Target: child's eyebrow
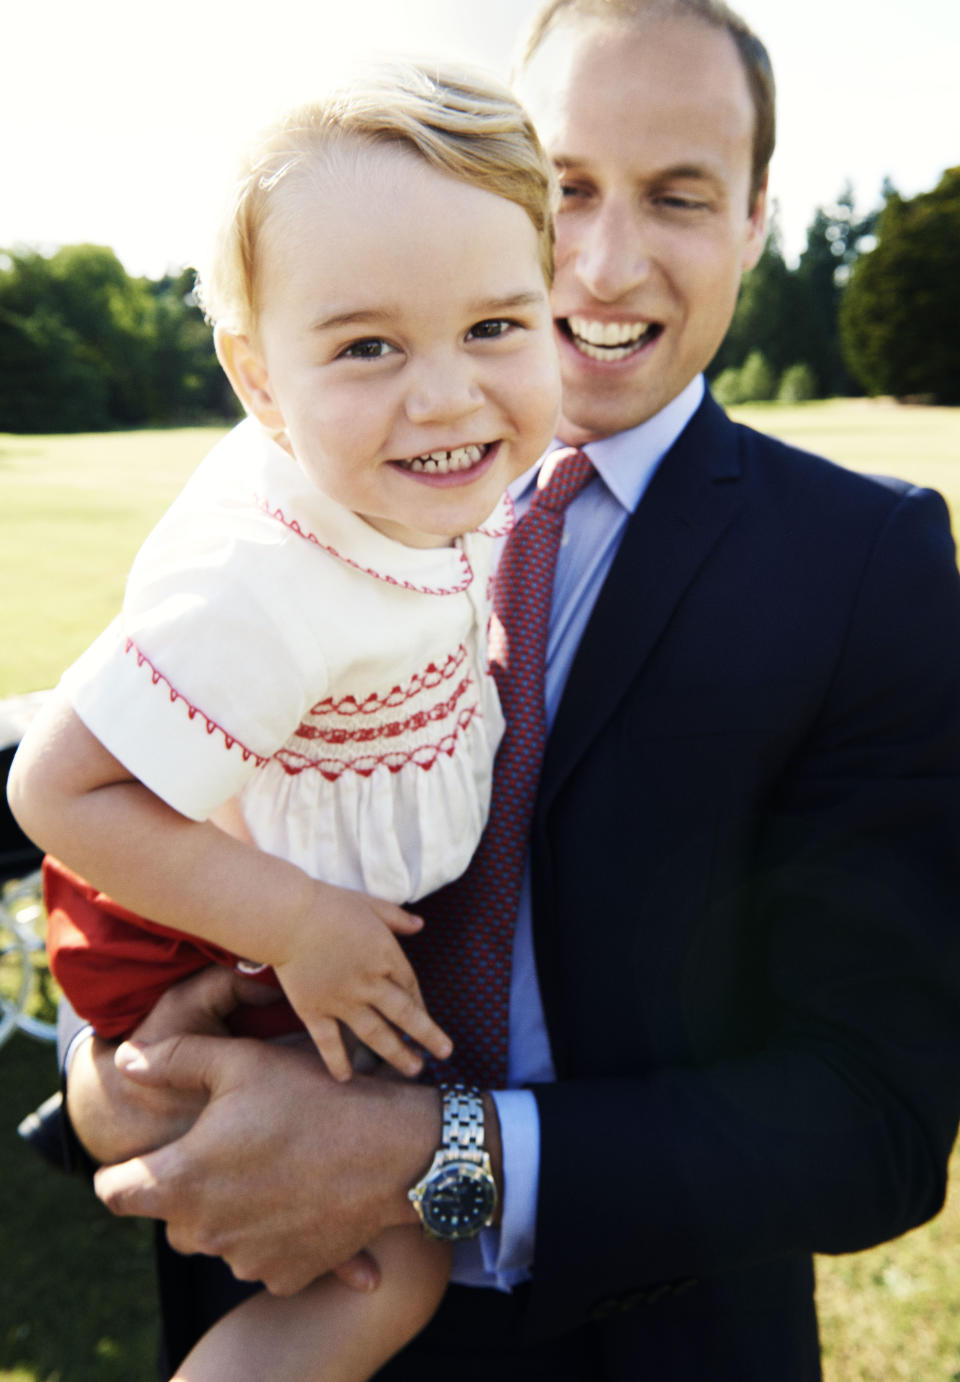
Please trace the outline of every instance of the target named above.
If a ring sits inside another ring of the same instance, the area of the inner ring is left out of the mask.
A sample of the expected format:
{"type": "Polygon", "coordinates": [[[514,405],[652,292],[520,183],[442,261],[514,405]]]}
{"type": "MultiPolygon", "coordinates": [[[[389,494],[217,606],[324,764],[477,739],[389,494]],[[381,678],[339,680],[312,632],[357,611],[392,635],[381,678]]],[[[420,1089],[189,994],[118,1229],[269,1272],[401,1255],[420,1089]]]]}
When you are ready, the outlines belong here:
{"type": "Polygon", "coordinates": [[[523,290],[497,297],[475,301],[470,306],[470,312],[479,315],[489,315],[494,313],[515,310],[525,307],[534,306],[543,302],[547,295],[545,286],[542,291],[534,290],[523,290]]]}
{"type": "MultiPolygon", "coordinates": [[[[379,305],[380,306],[346,311],[319,318],[310,324],[310,332],[319,332],[360,325],[373,326],[388,324],[403,315],[402,309],[379,305]]],[[[475,300],[467,306],[467,315],[481,317],[543,304],[547,296],[545,286],[542,291],[530,290],[520,290],[495,297],[475,300]]]]}

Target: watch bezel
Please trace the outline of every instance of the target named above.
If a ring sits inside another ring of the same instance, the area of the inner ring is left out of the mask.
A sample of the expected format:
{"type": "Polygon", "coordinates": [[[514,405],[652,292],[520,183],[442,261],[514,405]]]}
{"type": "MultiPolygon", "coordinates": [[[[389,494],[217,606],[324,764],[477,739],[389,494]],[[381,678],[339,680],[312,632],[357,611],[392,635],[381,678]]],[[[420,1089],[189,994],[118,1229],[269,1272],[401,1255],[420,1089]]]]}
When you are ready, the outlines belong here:
{"type": "Polygon", "coordinates": [[[453,1159],[432,1170],[418,1196],[421,1221],[426,1232],[432,1236],[450,1242],[466,1240],[474,1237],[491,1224],[497,1201],[496,1186],[491,1173],[488,1157],[484,1154],[483,1162],[453,1159]],[[462,1205],[468,1185],[472,1189],[479,1188],[482,1192],[482,1202],[468,1214],[465,1205],[453,1217],[448,1210],[440,1211],[438,1202],[442,1193],[454,1188],[462,1205]]]}

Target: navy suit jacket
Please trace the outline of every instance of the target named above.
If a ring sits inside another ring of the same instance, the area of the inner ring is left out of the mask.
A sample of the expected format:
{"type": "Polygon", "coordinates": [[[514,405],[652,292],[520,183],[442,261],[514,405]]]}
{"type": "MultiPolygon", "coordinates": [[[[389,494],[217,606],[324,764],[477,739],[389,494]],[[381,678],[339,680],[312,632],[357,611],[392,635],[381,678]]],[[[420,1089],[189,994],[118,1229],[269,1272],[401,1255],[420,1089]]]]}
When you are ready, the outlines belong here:
{"type": "Polygon", "coordinates": [[[579,649],[547,747],[532,837],[535,950],[558,1083],[537,1088],[543,1144],[535,1267],[527,1327],[535,1337],[596,1320],[610,1377],[795,1382],[820,1377],[810,1254],[854,1251],[903,1233],[939,1210],[960,1107],[960,592],[946,507],[934,492],[857,475],[732,423],[709,395],[664,461],[630,522],[579,649]]]}
{"type": "MultiPolygon", "coordinates": [[[[453,1289],[434,1323],[383,1377],[491,1376],[482,1347],[496,1332],[521,1341],[510,1378],[619,1382],[811,1382],[820,1377],[811,1253],[853,1251],[905,1232],[941,1207],[960,1102],[960,586],[945,506],[935,493],[856,475],[732,423],[708,396],[660,467],[630,523],[581,643],[547,747],[532,836],[534,940],[557,1082],[535,1088],[543,1131],[534,1282],[515,1296],[453,1289]],[[434,1337],[441,1354],[425,1363],[416,1349],[434,1337]]],[[[250,1290],[214,1259],[175,1257],[160,1236],[160,1278],[168,1356],[179,1360],[206,1326],[250,1290]]]]}

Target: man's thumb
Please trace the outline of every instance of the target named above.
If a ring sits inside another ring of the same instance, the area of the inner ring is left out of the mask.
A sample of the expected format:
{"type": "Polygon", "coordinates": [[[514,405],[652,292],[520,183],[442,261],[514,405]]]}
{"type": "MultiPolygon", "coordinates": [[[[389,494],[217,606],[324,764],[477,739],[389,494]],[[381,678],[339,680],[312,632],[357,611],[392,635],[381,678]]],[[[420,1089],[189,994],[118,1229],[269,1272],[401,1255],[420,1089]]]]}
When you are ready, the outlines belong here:
{"type": "Polygon", "coordinates": [[[194,1090],[211,1092],[215,1076],[216,1051],[225,1044],[223,1038],[188,1035],[180,1035],[152,1042],[136,1041],[124,1041],[117,1049],[114,1058],[117,1069],[136,1083],[152,1086],[169,1086],[183,1091],[194,1090]]]}

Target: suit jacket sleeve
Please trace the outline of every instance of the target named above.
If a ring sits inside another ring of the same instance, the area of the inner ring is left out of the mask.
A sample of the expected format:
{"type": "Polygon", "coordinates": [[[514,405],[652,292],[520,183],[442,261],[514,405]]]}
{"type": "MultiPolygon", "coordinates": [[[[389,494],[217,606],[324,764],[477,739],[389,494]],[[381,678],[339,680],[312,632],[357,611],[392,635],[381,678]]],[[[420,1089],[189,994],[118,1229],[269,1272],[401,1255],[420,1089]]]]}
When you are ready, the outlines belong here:
{"type": "MultiPolygon", "coordinates": [[[[858,1250],[913,1228],[940,1208],[960,1104],[960,591],[945,505],[932,492],[876,483],[825,466],[811,487],[804,457],[745,436],[738,498],[688,571],[636,675],[593,736],[546,788],[535,827],[534,882],[542,986],[560,1080],[536,1090],[543,1125],[534,1296],[543,1316],[569,1324],[610,1300],[795,1254],[858,1250]]],[[[655,546],[667,519],[667,479],[642,524],[649,550],[632,572],[630,601],[642,601],[644,563],[649,563],[651,591],[674,557],[655,546]]],[[[587,638],[570,716],[588,718],[603,647],[587,638]]]]}

